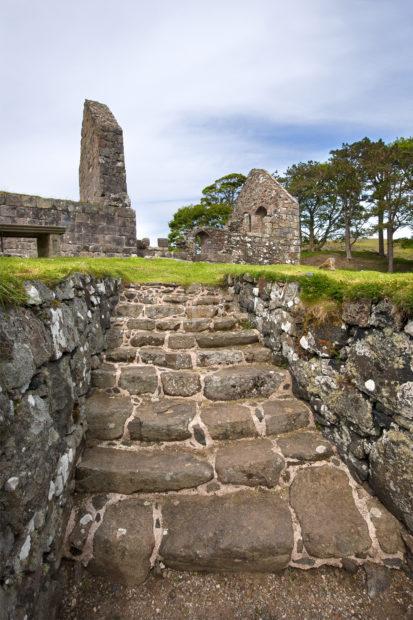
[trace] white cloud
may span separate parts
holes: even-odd
[[[186,0],[124,0],[115,4],[106,0],[73,0],[61,4],[48,0],[3,0],[0,10],[0,73],[2,88],[0,124],[3,145],[0,153],[1,187],[16,191],[76,198],[82,101],[85,97],[107,102],[124,129],[129,191],[138,216],[138,236],[166,235],[168,218],[179,205],[196,199],[202,187],[218,176],[233,170],[247,171],[255,165],[275,170],[302,158],[325,156],[329,148],[317,141],[317,127],[335,127],[334,138],[340,142],[340,127],[357,127],[360,136],[371,133],[393,136],[409,133],[412,102],[410,47],[413,11],[410,0],[311,0],[291,0],[288,4],[277,0],[209,0],[203,3]],[[280,144],[254,131],[254,122],[270,127],[275,124],[314,127],[312,141],[300,144],[300,134]]]

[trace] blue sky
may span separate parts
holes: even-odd
[[[99,0],[0,0],[0,136],[0,189],[77,199],[81,114],[85,97],[108,103],[124,130],[128,187],[137,216],[138,236],[165,236],[168,221],[177,207],[197,200],[203,186],[231,171],[247,172],[254,167],[263,167],[273,172],[301,160],[326,158],[329,150],[344,142],[366,136],[391,139],[412,134],[413,86],[413,1],[407,0],[256,0]]]

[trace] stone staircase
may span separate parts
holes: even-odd
[[[307,568],[328,564],[352,569],[365,561],[400,568],[404,551],[399,522],[374,498],[355,482],[333,447],[315,427],[309,407],[292,395],[289,372],[273,365],[271,351],[261,345],[258,330],[252,329],[230,291],[197,286],[145,285],[125,288],[108,339],[108,350],[102,364],[92,372],[93,389],[86,403],[87,445],[76,472],[76,505],[69,520],[66,554],[87,564],[94,572],[128,584],[139,584],[152,570],[159,571],[164,567],[197,571],[277,571],[289,566]]]

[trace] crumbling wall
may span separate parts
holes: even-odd
[[[53,226],[66,226],[66,233],[61,237],[60,248],[60,254],[64,256],[91,255],[125,256],[136,254],[136,219],[135,212],[132,208],[125,206],[116,206],[97,204],[87,204],[79,202],[4,192],[0,192],[0,224],[19,224]],[[4,252],[12,255],[37,256],[36,241],[31,239],[23,239],[3,238]]]
[[[300,255],[299,204],[266,170],[255,169],[250,172],[240,193],[233,211],[226,227],[222,229],[203,228],[194,230],[189,237],[187,244],[188,253],[192,260],[203,260],[214,262],[268,264],[277,263],[299,263]]]
[[[72,472],[85,431],[84,400],[90,386],[91,371],[99,362],[99,355],[106,345],[105,334],[110,325],[110,316],[118,300],[119,282],[111,279],[96,280],[88,276],[74,275],[53,290],[39,283],[27,283],[28,302],[25,306],[0,310],[0,613],[0,617],[9,620],[53,618],[53,596],[59,597],[55,579],[60,560],[65,526],[71,508]]]
[[[124,158],[123,132],[109,108],[105,105],[96,101],[86,100],[84,106],[81,139],[81,153],[79,171],[80,202],[113,205],[130,206],[130,201],[127,192],[125,163]]]
[[[273,283],[255,280],[248,275],[234,280],[233,284],[242,308],[249,312],[252,321],[263,334],[265,344],[273,350],[278,360],[288,364],[293,378],[293,388],[296,395],[309,401],[314,411],[316,420],[327,437],[336,443],[342,456],[359,480],[368,482],[386,506],[413,531],[413,324],[391,301],[384,299],[374,303],[368,300],[344,302],[340,315],[331,317],[323,322],[311,320],[311,316],[301,303],[299,286],[295,283]]]

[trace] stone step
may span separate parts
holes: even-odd
[[[248,345],[238,348],[200,349],[193,350],[185,348],[185,344],[191,344],[191,342],[182,342],[182,348],[169,350],[165,347],[149,346],[137,347],[123,346],[106,352],[106,360],[117,363],[129,363],[137,361],[144,364],[170,368],[179,370],[200,367],[200,368],[218,366],[271,361],[272,355],[270,350],[260,345]]]
[[[161,542],[160,554],[166,566],[179,570],[222,571],[245,571],[276,572],[286,567],[290,559],[293,547],[293,529],[288,503],[276,494],[257,494],[246,492],[239,492],[223,496],[201,497],[184,497],[164,502],[162,508],[164,535]]]
[[[132,450],[107,447],[94,447],[86,450],[76,470],[76,487],[80,492],[95,493],[113,493],[130,494],[138,492],[156,492],[175,491],[183,489],[196,487],[211,480],[214,475],[213,467],[207,460],[183,448],[151,449]]]
[[[178,441],[189,439],[192,435],[188,428],[197,413],[196,402],[182,399],[164,399],[157,402],[145,402],[138,407],[134,418],[129,422],[128,427],[129,435],[131,440],[155,442]]]
[[[283,384],[287,382],[288,373],[277,368],[271,365],[257,365],[253,364],[249,366],[240,366],[224,368],[214,373],[208,373],[204,379],[204,395],[207,399],[217,401],[226,401],[239,400],[247,398],[268,397],[282,388]]]
[[[196,334],[195,338],[197,343],[200,348],[210,348],[231,347],[251,344],[259,342],[259,331],[250,329],[248,330],[242,330],[233,332],[205,333]]]
[[[107,502],[99,516],[99,524],[93,539],[93,559],[88,565],[92,571],[109,577],[112,583],[140,584],[147,577],[154,562],[161,562],[167,567],[178,570],[220,572],[277,572],[289,566],[308,568],[327,563],[344,564],[355,568],[359,564],[375,562],[396,562],[403,553],[400,524],[375,500],[368,504],[368,514],[374,519],[376,542],[372,538],[363,512],[357,507],[348,476],[343,470],[330,463],[319,466],[311,465],[298,470],[287,488],[283,490],[238,490],[219,495],[173,494],[103,500]],[[101,506],[101,495],[95,498]]]
[[[290,383],[289,373],[270,364],[260,364],[253,362],[247,365],[238,365],[225,367],[215,372],[202,369],[187,369],[177,370],[145,364],[141,365],[123,365],[118,370],[114,364],[103,364],[99,369],[92,371],[92,386],[99,388],[119,388],[135,396],[154,394],[162,392],[167,396],[180,397],[188,397],[198,395],[214,401],[239,400],[247,398],[268,397],[289,388]],[[178,352],[169,354],[167,363],[182,368],[188,353],[184,354]],[[158,361],[160,365],[166,356],[162,351],[156,352],[151,357],[152,361],[157,361],[156,356],[160,355]]]
[[[134,415],[128,422],[128,429],[130,441],[153,442],[183,441],[191,438],[192,434],[189,428],[199,410],[201,428],[204,428],[211,441],[233,440],[245,438],[253,438],[259,435],[254,419],[264,422],[259,432],[271,436],[303,429],[309,426],[310,420],[308,408],[299,401],[293,398],[264,401],[262,403],[246,404],[245,401],[237,402],[215,402],[203,401],[198,408],[196,402],[188,399],[172,398],[164,398],[158,401],[144,400],[136,409]],[[289,421],[277,426],[277,419],[284,412]],[[92,438],[107,439],[104,433],[99,434],[94,430]],[[123,414],[122,421],[129,416],[129,409]],[[264,415],[263,411],[269,411],[273,413],[273,417],[269,414]],[[206,443],[197,441],[202,445]],[[114,434],[109,438],[115,438]]]

